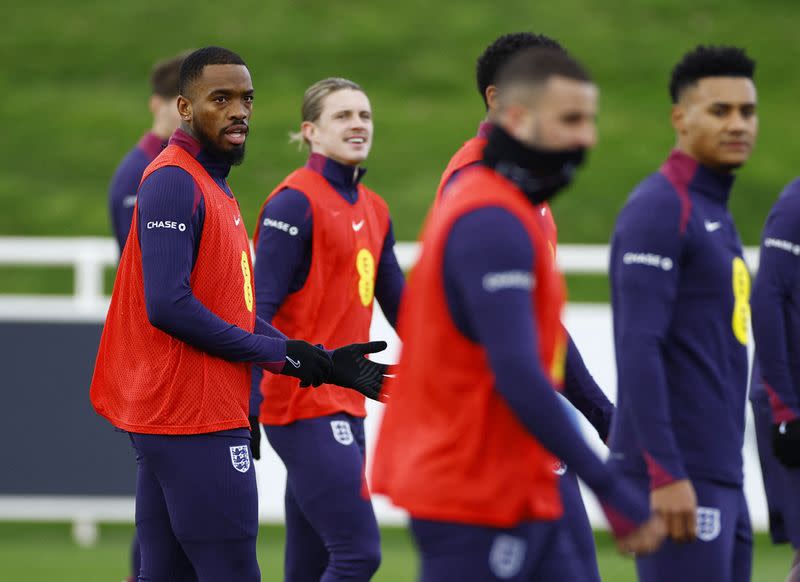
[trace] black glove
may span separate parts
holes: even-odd
[[[251,452],[254,460],[260,460],[260,450],[261,434],[258,416],[249,416],[251,439]]]
[[[800,419],[782,422],[773,426],[772,433],[772,442],[774,455],[783,465],[792,468],[800,467]]]
[[[322,349],[302,340],[286,340],[286,361],[281,374],[295,377],[300,379],[300,387],[317,386],[327,381],[332,369],[331,357]]]
[[[380,394],[384,377],[389,366],[373,362],[365,357],[367,354],[379,352],[385,350],[388,345],[383,341],[375,341],[366,343],[350,344],[334,350],[332,354],[333,364],[333,369],[327,382],[344,387],[353,389],[374,400],[380,400]]]

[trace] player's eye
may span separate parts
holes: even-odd
[[[218,95],[213,98],[214,103],[215,102],[220,104],[226,102],[227,100],[226,96],[222,95]]]
[[[756,107],[753,105],[746,105],[741,108],[741,116],[746,119],[753,117],[756,113]]]
[[[723,105],[715,105],[711,107],[710,112],[713,116],[720,117],[724,117],[730,113],[730,107]]]

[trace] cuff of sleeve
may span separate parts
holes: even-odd
[[[688,478],[688,476],[683,468],[678,466],[674,466],[667,469],[664,464],[659,462],[652,456],[648,452],[643,453],[650,479],[650,488],[653,490],[664,486],[676,481]]]
[[[767,393],[772,412],[772,416],[775,423],[789,422],[800,418],[797,409],[783,400],[774,388],[765,382],[764,381],[764,386]]]

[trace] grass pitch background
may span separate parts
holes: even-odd
[[[128,556],[132,531],[131,526],[107,525],[101,527],[101,536],[97,546],[90,548],[79,548],[71,541],[68,524],[0,524],[0,580],[11,582],[117,582],[127,576]],[[377,582],[412,582],[417,576],[417,559],[410,536],[404,528],[382,528],[383,562],[373,580]],[[765,535],[757,535],[755,541],[753,582],[779,581],[784,579],[791,561],[791,551],[787,546],[773,547]],[[276,526],[261,527],[259,535],[258,556],[264,582],[282,581],[282,568],[284,535],[283,528]],[[606,533],[597,533],[596,538],[602,579],[612,582],[636,582],[633,562],[617,553],[610,536]]]
[[[731,205],[745,244],[756,244],[769,207],[779,191],[797,172],[798,153],[796,102],[800,89],[796,35],[800,4],[787,0],[655,0],[465,1],[381,0],[334,2],[325,0],[243,1],[228,5],[124,0],[118,2],[34,0],[18,4],[5,14],[5,32],[0,39],[3,64],[0,74],[2,133],[0,144],[0,235],[109,235],[105,192],[114,167],[150,124],[147,79],[153,61],[187,48],[219,43],[240,52],[249,64],[257,93],[246,162],[233,170],[230,180],[251,230],[263,198],[283,176],[303,162],[305,156],[287,143],[287,134],[298,127],[302,92],[314,81],[329,75],[349,76],[363,84],[373,103],[376,133],[367,182],[390,203],[398,241],[415,239],[443,167],[454,150],[473,134],[484,110],[473,81],[475,57],[499,34],[530,29],[556,37],[589,67],[601,89],[600,142],[574,187],[555,201],[561,241],[607,243],[615,216],[633,185],[661,164],[673,142],[666,85],[671,67],[686,50],[701,42],[740,44],[758,60],[757,77],[762,132],[754,155],[736,183]],[[70,292],[70,275],[57,270],[1,269],[0,292]],[[590,285],[583,294],[602,299],[604,284]]]
[[[187,48],[216,43],[237,50],[249,64],[257,94],[246,163],[232,172],[230,180],[251,230],[264,195],[286,174],[305,160],[287,141],[287,133],[297,128],[303,89],[320,78],[333,75],[351,77],[365,87],[373,103],[376,133],[367,182],[390,202],[398,241],[415,239],[445,163],[459,144],[472,135],[484,111],[474,83],[474,59],[498,34],[529,29],[554,36],[587,65],[601,89],[600,142],[573,187],[553,205],[563,242],[607,243],[616,214],[633,185],[661,164],[673,142],[666,85],[671,67],[684,52],[700,42],[744,45],[758,61],[756,82],[759,92],[761,131],[756,151],[736,182],[731,205],[745,244],[756,244],[768,209],[784,184],[798,173],[797,100],[800,88],[800,44],[796,40],[800,4],[787,0],[561,0],[557,2],[448,0],[436,2],[379,0],[340,2],[323,0],[245,1],[223,4],[144,0],[118,2],[31,0],[6,11],[4,33],[0,38],[0,121],[0,235],[81,236],[110,234],[105,193],[114,167],[150,124],[147,79],[153,61]],[[105,526],[97,548],[79,549],[70,541],[68,525],[0,524],[0,580],[121,580],[126,571],[131,527]],[[69,269],[0,268],[0,292],[69,293],[72,283]],[[384,530],[384,563],[375,580],[412,580],[416,561],[403,530]],[[791,555],[787,547],[775,548],[760,534],[756,539],[754,580],[782,580]],[[265,580],[279,580],[283,533],[277,526],[262,529],[259,550]],[[634,580],[632,563],[617,556],[606,534],[598,534],[601,569],[607,580]],[[600,277],[570,280],[572,299],[605,300],[607,283]]]

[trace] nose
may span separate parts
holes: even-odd
[[[597,142],[597,130],[595,122],[587,122],[581,126],[577,133],[575,146],[588,149],[594,147]]]
[[[229,118],[233,120],[244,120],[248,119],[251,111],[249,105],[242,100],[234,100],[232,105],[229,111]]]
[[[750,118],[746,117],[740,112],[736,111],[729,117],[727,129],[732,132],[739,133],[745,132],[748,128],[750,123]]]

